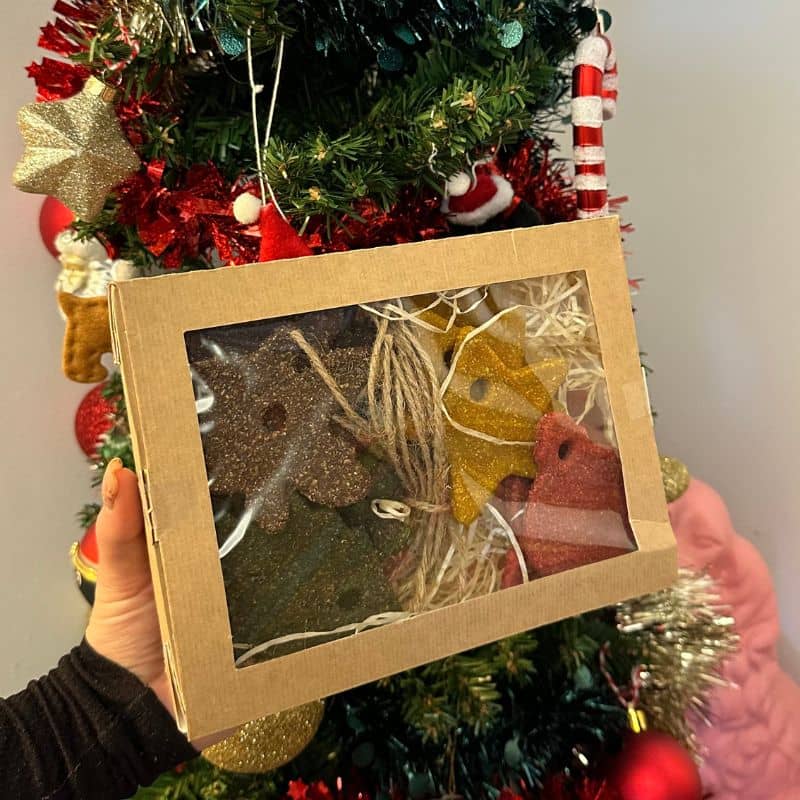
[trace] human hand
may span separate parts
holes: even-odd
[[[86,632],[86,640],[96,652],[130,671],[154,691],[164,706],[175,716],[174,706],[165,670],[162,647],[146,544],[141,503],[135,473],[122,467],[121,459],[115,458],[108,464],[102,485],[102,506],[96,525],[99,558],[95,600]]]

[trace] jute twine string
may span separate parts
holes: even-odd
[[[444,423],[438,405],[438,380],[432,363],[405,323],[378,318],[376,322],[376,335],[371,354],[365,400],[367,416],[360,415],[343,394],[317,353],[299,330],[292,331],[290,337],[300,347],[343,412],[339,420],[355,437],[378,448],[397,474],[408,496],[402,500],[410,507],[409,522],[413,538],[392,577],[401,605],[413,613],[424,609],[442,559],[452,544],[460,551],[462,546],[454,537],[448,524],[448,464],[444,438]],[[461,589],[466,585],[466,578],[461,579]]]

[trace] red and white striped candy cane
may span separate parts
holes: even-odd
[[[602,217],[608,214],[608,198],[603,137],[603,121],[614,116],[616,108],[618,78],[616,56],[610,41],[601,31],[588,36],[579,43],[576,53],[573,74],[572,102],[571,106],[578,218]]]

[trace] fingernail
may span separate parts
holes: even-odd
[[[106,509],[111,510],[113,509],[119,489],[119,481],[117,475],[118,471],[123,467],[122,462],[120,458],[114,457],[108,464],[103,478],[101,490],[103,505]]]

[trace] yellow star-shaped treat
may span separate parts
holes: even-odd
[[[110,90],[98,80],[90,78],[79,94],[65,100],[27,104],[18,112],[18,125],[27,147],[14,172],[14,184],[23,191],[51,195],[62,201],[81,219],[91,220],[101,211],[108,195],[115,186],[139,168],[140,160],[121,129],[109,97]]]
[[[561,359],[545,359],[528,365],[524,351],[525,331],[522,310],[509,312],[490,329],[468,338],[475,329],[470,326],[455,326],[448,331],[432,335],[433,345],[448,367],[457,358],[454,372],[443,397],[444,407],[453,423],[447,422],[445,436],[451,470],[453,516],[464,524],[472,523],[504,478],[513,475],[534,478],[536,470],[533,458],[533,446],[536,426],[541,416],[553,409],[553,396],[566,377],[566,363]],[[423,319],[437,327],[444,328],[446,322],[434,314],[425,314]],[[460,428],[486,435],[502,442],[524,442],[530,444],[502,444],[484,439]]]

